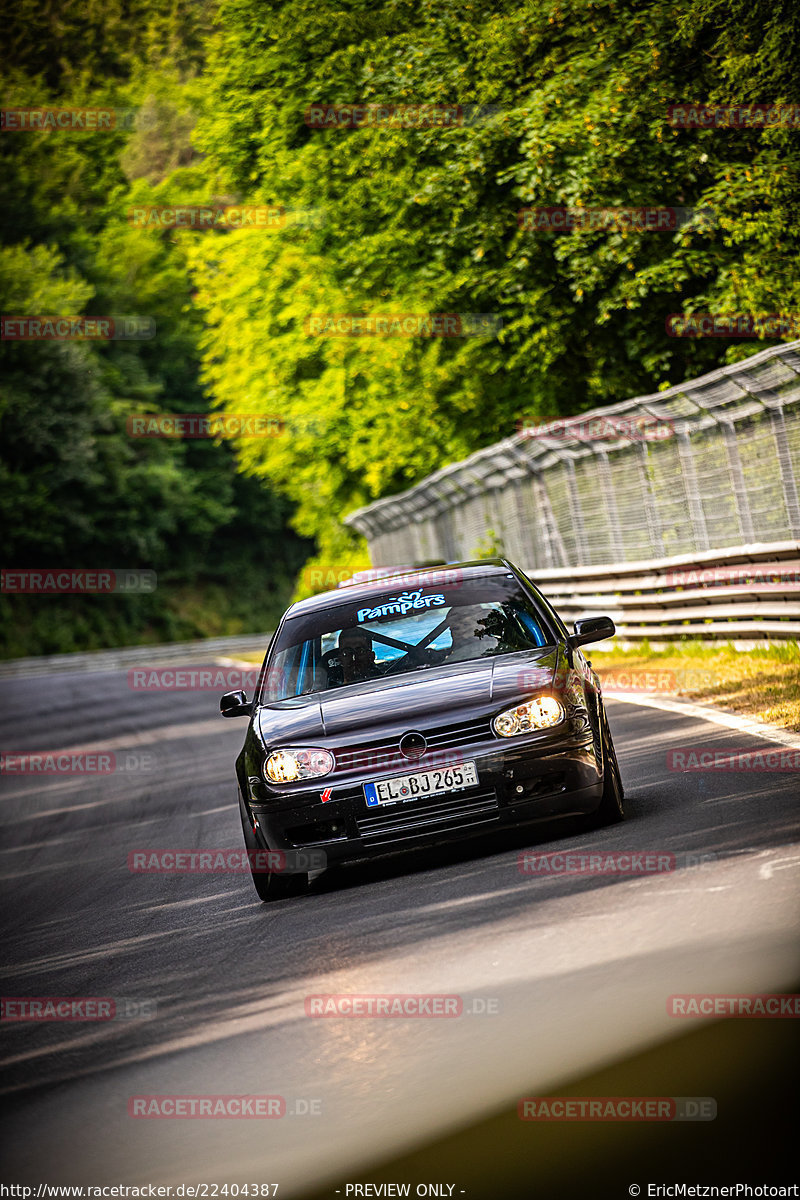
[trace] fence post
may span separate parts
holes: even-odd
[[[596,421],[599,429],[609,417],[667,420],[675,439],[668,452],[617,437],[591,433],[592,446],[566,421],[557,438],[538,431],[534,447],[522,432],[440,470],[403,493],[357,509],[345,521],[388,549],[390,540],[401,560],[411,561],[417,545],[411,520],[422,519],[441,558],[464,557],[468,540],[483,537],[488,527],[503,535],[499,512],[520,532],[519,557],[536,558],[539,570],[618,561],[691,549],[699,553],[740,543],[771,542],[777,531],[800,539],[800,481],[798,477],[797,439],[800,422],[800,341],[762,351],[733,367],[721,367],[697,379],[583,415],[583,423]],[[757,453],[746,456],[747,414],[759,417]],[[759,471],[767,485],[768,505],[759,491]],[[601,503],[609,518],[597,513]]]
[[[678,448],[683,474],[685,491],[692,523],[696,550],[701,551],[710,549],[706,522],[701,500],[689,432],[684,428],[676,432],[678,443]]]
[[[753,527],[749,496],[746,485],[739,452],[736,429],[733,420],[720,417],[718,420],[722,428],[726,446],[729,470],[732,482],[732,490],[736,503],[736,508],[743,544],[750,544],[756,540]]]
[[[788,524],[793,536],[800,536],[800,507],[788,441],[783,406],[773,409],[770,416],[773,434],[775,438],[777,457],[783,490]]]
[[[564,463],[566,470],[567,489],[570,497],[578,563],[584,563],[588,561],[588,549],[582,508],[578,492],[575,474],[574,461],[569,452],[563,453],[556,452],[558,458]]]
[[[533,475],[533,488],[536,493],[537,503],[543,517],[544,539],[548,561],[546,565],[555,568],[570,566],[565,546],[556,522],[548,492],[538,472]]]
[[[625,557],[624,546],[621,538],[619,513],[612,479],[608,453],[605,449],[600,449],[597,453],[597,459],[598,473],[602,484],[603,500],[608,512],[610,529],[610,552],[612,561],[623,561]],[[645,487],[648,482],[645,476]]]

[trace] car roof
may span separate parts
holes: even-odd
[[[399,567],[397,574],[387,574],[365,583],[349,585],[340,589],[326,591],[294,603],[286,611],[287,618],[347,603],[351,604],[360,600],[373,598],[378,591],[389,592],[410,587],[441,586],[447,584],[448,578],[458,572],[467,579],[495,575],[505,575],[516,570],[509,562],[499,557],[462,562],[454,562],[419,568]]]

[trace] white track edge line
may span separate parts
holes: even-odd
[[[800,735],[772,724],[707,706],[679,700],[671,700],[648,694],[633,694],[608,690],[602,692],[603,696],[614,700],[676,713],[728,727],[750,735],[791,747],[800,750]]]

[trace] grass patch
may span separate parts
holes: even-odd
[[[711,704],[732,712],[756,717],[786,729],[800,732],[800,646],[794,641],[775,643],[763,649],[736,651],[731,644],[718,645],[696,640],[677,644],[669,649],[655,652],[646,641],[629,650],[587,651],[595,669],[608,690],[649,691],[667,695],[675,695],[700,703]]]

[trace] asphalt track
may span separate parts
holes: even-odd
[[[21,1184],[280,1183],[279,1195],[291,1196],[366,1172],[373,1165],[512,1105],[683,1034],[699,1024],[666,1015],[670,994],[782,992],[800,977],[796,928],[800,850],[797,772],[674,772],[666,767],[670,747],[770,749],[766,742],[688,716],[609,701],[609,714],[629,798],[626,824],[589,835],[555,824],[326,877],[304,898],[263,906],[243,874],[146,875],[128,870],[128,854],[139,849],[240,847],[232,767],[246,724],[218,718],[216,692],[132,692],[124,671],[5,680],[0,748],[5,752],[95,748],[115,753],[121,768],[104,777],[1,777],[3,996],[109,996],[156,1009],[155,1016],[88,1023],[2,1021],[3,1091],[7,1103],[4,1180]],[[643,878],[522,876],[517,867],[519,850],[530,846],[545,851],[639,851],[714,857],[701,865]],[[453,1019],[309,1018],[304,997],[329,993],[442,993],[464,997],[464,1013]],[[286,1116],[271,1120],[136,1120],[127,1115],[129,1096],[277,1094],[286,1100]]]

